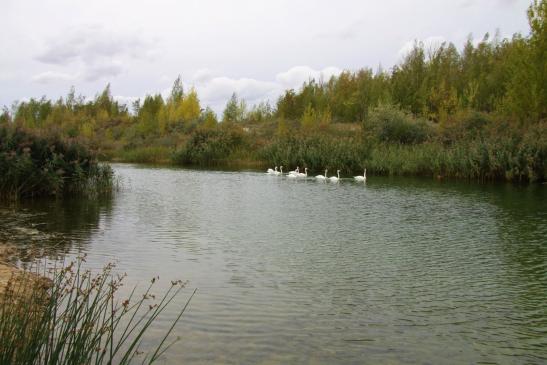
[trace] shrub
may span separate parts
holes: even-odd
[[[175,153],[173,159],[176,163],[185,164],[208,165],[214,164],[220,161],[228,158],[230,154],[245,145],[245,138],[244,133],[239,126],[227,125],[213,129],[196,129],[190,137],[185,146],[179,151]]]
[[[18,128],[5,127],[0,127],[0,172],[0,197],[12,199],[48,195],[79,194],[83,195],[109,193],[112,189],[113,172],[110,166],[101,164],[96,160],[95,154],[81,144],[71,141],[66,141],[54,136],[40,136]]]
[[[370,111],[368,119],[365,125],[365,130],[370,130],[376,137],[379,141],[388,142],[393,142],[403,144],[415,144],[422,143],[429,139],[433,133],[433,129],[428,123],[421,119],[417,119],[396,107],[388,105],[383,105],[377,107]]]

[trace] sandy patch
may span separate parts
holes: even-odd
[[[5,288],[10,280],[19,280],[21,279],[34,281],[34,283],[38,283],[45,288],[50,286],[51,282],[49,279],[40,276],[36,274],[24,271],[18,268],[15,264],[18,253],[14,247],[8,244],[0,243],[0,294],[4,293]]]

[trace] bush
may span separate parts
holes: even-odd
[[[245,146],[245,138],[244,133],[238,126],[227,125],[213,129],[196,129],[190,137],[183,149],[175,153],[173,160],[177,163],[184,164],[207,165],[212,165],[228,158],[232,152],[233,152]]]
[[[370,111],[368,119],[365,126],[365,130],[370,130],[376,137],[379,141],[386,142],[391,142],[403,144],[418,144],[427,141],[433,133],[433,128],[425,121],[421,119],[417,119],[396,107],[388,105],[383,105],[377,107]]]
[[[480,136],[491,123],[491,117],[485,113],[469,110],[467,111],[459,112],[452,116],[451,115],[443,127],[439,136],[442,143],[447,144],[451,144],[463,139],[472,140]]]
[[[113,173],[110,166],[99,164],[95,155],[81,144],[71,141],[65,141],[57,137],[36,135],[19,128],[15,129],[4,125],[0,130],[0,193],[0,197],[12,199],[50,195],[80,194],[84,195],[111,192],[112,188]]]

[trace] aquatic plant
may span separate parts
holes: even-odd
[[[359,139],[355,138],[345,138],[339,139],[323,134],[314,134],[309,136],[301,135],[293,135],[274,139],[271,143],[265,146],[259,153],[259,157],[263,159],[272,165],[297,166],[303,166],[316,171],[322,171],[326,168],[333,169],[339,168],[348,172],[362,169],[361,164],[367,151],[365,147]]]
[[[137,296],[135,288],[126,299],[118,298],[117,291],[123,283],[124,276],[114,275],[112,271],[114,265],[107,265],[101,272],[94,274],[82,266],[84,259],[80,259],[67,266],[43,273],[50,278],[49,280],[28,272],[13,277],[0,295],[0,364],[127,364],[137,359],[141,362],[150,364],[156,361],[174,342],[167,342],[168,337],[186,309],[193,295],[188,300],[155,348],[145,355],[141,346],[146,332],[165,309],[179,294],[186,284],[181,281],[173,281],[162,297],[155,298],[151,291],[158,278],[154,278],[141,296]]]

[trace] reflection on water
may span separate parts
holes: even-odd
[[[110,202],[47,202],[0,211],[3,224],[0,234],[23,242],[22,236],[45,235],[46,242],[64,241],[60,253],[87,253],[89,264],[98,267],[114,259],[132,282],[142,284],[156,274],[165,279],[186,279],[199,290],[177,331],[182,340],[169,351],[167,363],[344,363],[539,363],[547,360],[547,190],[544,186],[481,185],[413,179],[370,178],[366,185],[343,181],[339,184],[296,181],[250,172],[218,172],[116,165],[115,170],[123,179],[125,188]],[[167,327],[177,311],[175,307],[162,319],[158,333]]]
[[[15,205],[0,205],[0,242],[7,242],[17,245],[23,255],[22,259],[25,260],[24,251],[34,251],[40,249],[52,258],[58,258],[72,251],[77,247],[83,244],[101,229],[109,220],[112,207],[112,197],[106,197],[99,199],[80,200],[72,199],[59,200],[51,199],[40,199],[32,201],[24,201]]]

